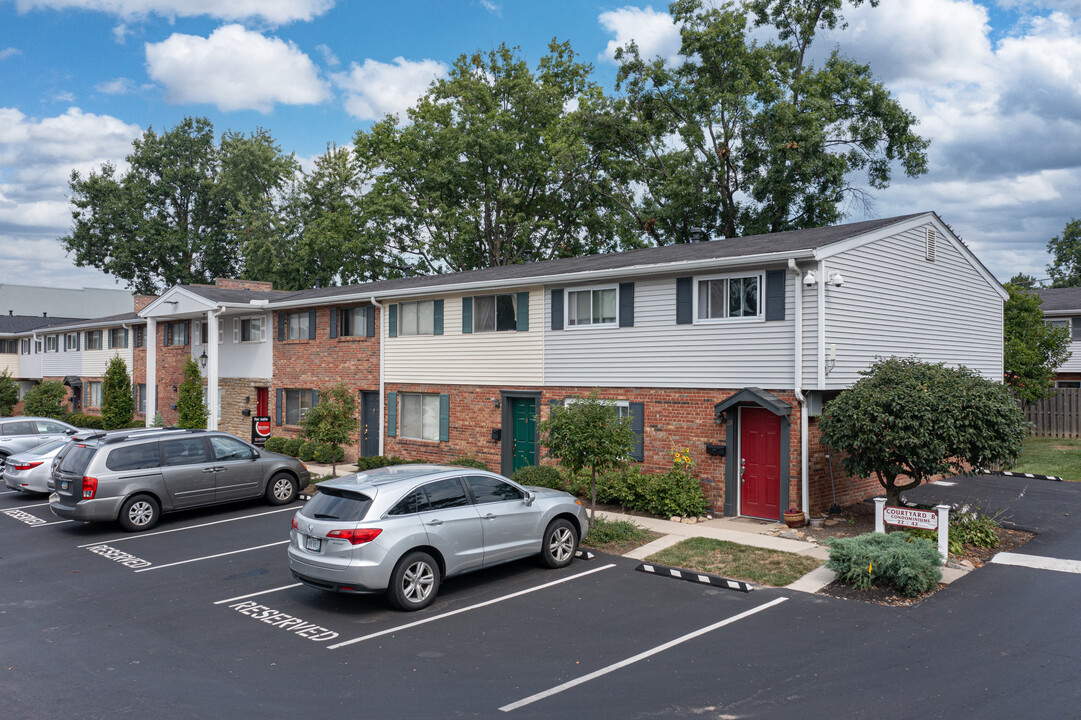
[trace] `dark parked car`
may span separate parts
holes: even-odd
[[[562,567],[573,561],[578,541],[589,529],[587,514],[579,501],[565,492],[538,487],[524,487],[493,473],[455,466],[407,465],[378,469],[320,483],[319,491],[294,517],[288,555],[292,574],[303,583],[320,589],[350,593],[386,592],[389,602],[403,610],[419,610],[433,602],[443,578],[535,555],[550,567]]]
[[[161,513],[201,506],[265,497],[271,504],[280,505],[293,501],[310,480],[309,472],[299,460],[260,449],[227,433],[198,430],[165,429],[157,431],[135,431],[127,433],[96,433],[67,447],[52,479],[55,491],[50,497],[51,511],[61,518],[85,521],[117,521],[128,531],[146,530],[156,524]]]

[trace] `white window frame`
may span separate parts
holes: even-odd
[[[78,331],[64,334],[65,341],[64,342],[65,352],[79,349]]]
[[[397,317],[397,335],[409,337],[434,335],[434,315],[435,299],[425,300],[402,302],[398,304]],[[417,317],[416,330],[412,332],[406,332],[405,320],[405,307],[408,305],[414,305],[418,306]],[[419,307],[426,304],[431,306],[432,327],[429,331],[421,332]]]
[[[630,405],[630,401],[626,400],[621,400],[603,399],[599,398],[598,402],[616,407],[618,412],[618,417],[621,419],[631,417]],[[564,406],[568,406],[577,403],[583,402],[588,398],[576,397],[568,397],[564,399]]]
[[[108,339],[109,349],[119,348],[125,350],[128,346],[125,336],[125,328],[120,328],[113,328],[106,331]],[[120,343],[114,344],[113,341],[113,333],[117,333],[120,338]]]
[[[517,332],[518,304],[518,293],[511,292],[509,293],[497,293],[474,296],[472,312],[473,322],[473,333]],[[498,327],[498,306],[500,297],[507,297],[511,299],[514,327],[501,330]],[[492,313],[493,325],[491,329],[481,328],[477,325],[480,319],[479,306],[479,301],[486,299],[491,298],[493,304]],[[617,316],[618,314],[618,294],[617,296]]]
[[[398,397],[398,434],[400,438],[416,440],[439,441],[440,437],[439,418],[440,395],[436,393],[399,392]],[[420,408],[421,416],[419,420],[420,426],[420,436],[406,434],[406,398],[418,397],[422,398]],[[424,423],[425,405],[434,402],[435,409],[434,416],[434,428],[426,427]]]
[[[266,341],[266,334],[267,324],[265,316],[260,314],[233,318],[233,344],[254,344],[261,343]],[[259,326],[258,335],[255,339],[242,340],[242,325],[245,320],[249,322],[249,335],[253,334],[251,330],[251,325],[254,321],[258,321]]]
[[[738,272],[695,277],[692,292],[692,315],[694,324],[743,323],[750,323],[765,322],[765,271],[755,272]],[[706,282],[724,280],[739,279],[757,277],[758,301],[757,314],[753,316],[732,317],[728,315],[727,292],[725,294],[725,316],[717,318],[700,318],[699,313],[699,306],[700,284]]]
[[[58,352],[59,344],[59,335],[50,335],[45,337],[45,341],[44,352]],[[50,344],[52,347],[50,350]]]
[[[102,397],[102,381],[87,381],[87,387],[86,400],[85,405],[88,407],[101,407]]]
[[[567,288],[565,288],[564,317],[564,327],[569,330],[608,328],[617,328],[619,321],[619,289],[617,284]],[[615,294],[615,316],[613,321],[597,323],[592,322],[592,292],[613,290]],[[572,296],[584,292],[591,293],[590,302],[591,311],[589,323],[572,323],[571,320]]]

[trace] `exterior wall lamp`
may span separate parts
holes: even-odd
[[[204,369],[207,367],[208,359],[208,355],[205,350],[205,348],[199,357],[200,367]]]

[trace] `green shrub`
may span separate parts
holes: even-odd
[[[165,422],[160,412],[156,412],[152,420],[152,427],[165,427]]]
[[[264,445],[264,449],[270,452],[280,453],[284,452],[284,449],[287,439],[279,436],[270,436],[266,438]]]
[[[67,417],[67,422],[79,428],[92,429],[100,430],[104,429],[102,417],[98,416],[76,413],[74,413]]]
[[[938,538],[937,530],[933,530],[920,528],[912,528],[902,531],[912,539],[921,539],[930,542],[937,548]],[[951,526],[948,542],[948,554],[955,556],[961,556],[964,552],[963,541],[954,532]]]
[[[14,407],[19,401],[19,381],[13,377],[8,369],[4,369],[0,374],[0,416],[11,416]]]
[[[397,456],[373,456],[357,458],[357,469],[361,472],[382,467],[404,464],[411,462]]]
[[[306,462],[313,461],[316,448],[318,444],[311,441],[304,441],[301,445],[296,456],[301,460]]]
[[[830,550],[830,560],[826,563],[827,568],[837,573],[840,581],[860,589],[867,589],[877,586],[890,586],[909,597],[931,590],[941,579],[941,558],[934,544],[922,538],[912,538],[905,532],[885,533],[868,533],[852,538],[830,538],[826,542]]]
[[[317,463],[324,464],[341,462],[344,458],[344,449],[340,446],[328,443],[317,443],[315,446],[312,459]]]
[[[534,486],[560,490],[567,490],[567,484],[559,470],[551,466],[536,465],[521,468],[512,474],[511,479],[523,486]]]
[[[65,401],[67,389],[60,381],[43,381],[26,392],[23,401],[23,413],[27,416],[36,416],[62,419],[66,417],[68,412]]]
[[[593,521],[584,540],[588,540],[590,544],[601,545],[611,542],[624,542],[645,540],[652,537],[646,529],[632,522],[623,520],[608,520],[602,517],[597,517]]]
[[[597,502],[617,504],[625,508],[648,513],[662,517],[679,516],[695,517],[703,515],[710,509],[698,479],[684,472],[672,471],[662,474],[649,474],[642,472],[639,465],[629,465],[622,469],[614,470],[598,475],[597,482]],[[570,478],[567,484],[568,491],[579,496],[584,495],[589,485],[589,476],[581,474]]]
[[[460,456],[450,461],[448,464],[457,466],[473,468],[488,471],[489,467],[482,461],[472,456]]]
[[[982,515],[976,511],[970,511],[966,505],[955,514],[951,513],[949,521],[949,533],[951,540],[956,536],[963,543],[967,543],[976,547],[989,548],[997,547],[999,540],[997,532],[999,525],[995,516]]]
[[[288,438],[283,445],[282,453],[295,457],[298,457],[302,446],[305,442],[305,440],[301,438]]]

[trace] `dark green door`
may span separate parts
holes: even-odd
[[[512,434],[512,473],[522,468],[534,465],[536,454],[536,401],[532,398],[511,398]]]

